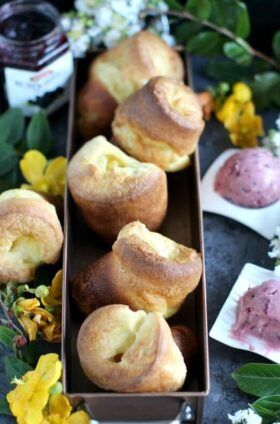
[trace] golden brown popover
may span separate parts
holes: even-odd
[[[148,82],[152,77],[160,75],[170,76],[182,80],[184,75],[183,64],[180,56],[161,39],[156,35],[148,31],[142,31],[130,38],[126,39],[117,46],[100,55],[92,62],[89,72],[88,80],[79,93],[77,102],[78,124],[79,131],[83,138],[87,139],[100,134],[107,134],[110,128],[117,105]]]
[[[141,161],[154,163],[166,171],[177,171],[187,166],[189,162],[189,155],[194,152],[200,136],[204,128],[204,122],[202,118],[202,110],[195,93],[181,82],[175,79],[166,77],[154,77],[143,88],[133,94],[118,106],[112,126],[114,141],[129,154]]]
[[[90,314],[82,325],[78,334],[77,347],[79,359],[82,367],[88,378],[101,388],[119,392],[166,392],[175,391],[182,387],[186,376],[186,367],[181,353],[173,339],[170,328],[164,318],[158,313],[146,313],[142,311],[132,312],[128,306],[116,304],[103,307]]]
[[[192,292],[198,284],[202,273],[202,266],[201,255],[194,250],[177,243],[158,233],[150,232],[145,225],[139,222],[134,222],[125,226],[120,232],[116,241],[112,247],[112,251],[91,265],[84,271],[77,275],[73,282],[72,294],[79,308],[87,314],[102,306],[114,303],[124,303],[134,310],[143,310],[147,312],[158,312],[168,318],[177,312],[188,294]]]
[[[61,226],[56,213],[55,207],[38,194],[29,190],[17,189],[13,189],[2,193],[0,196],[0,283],[7,283],[11,281],[21,283],[32,280],[37,267],[42,264],[53,264],[59,259],[63,241],[63,235]]]
[[[99,136],[84,144],[71,160],[68,167],[68,182],[70,190],[75,201],[80,208],[88,225],[95,231],[109,241],[114,241],[122,227],[128,223],[138,219],[145,223],[151,229],[157,229],[165,216],[167,205],[167,187],[166,174],[158,167],[153,164],[139,162],[125,154],[117,147],[107,141],[104,136]]]

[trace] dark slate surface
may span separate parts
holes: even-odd
[[[211,328],[230,291],[232,286],[245,263],[249,262],[269,268],[273,268],[273,262],[267,257],[268,241],[244,226],[229,219],[210,214],[204,214],[204,231],[208,301],[208,313],[209,329]],[[227,422],[227,413],[246,408],[248,403],[251,399],[239,392],[230,376],[231,372],[243,364],[249,362],[265,362],[265,359],[252,353],[233,349],[213,340],[209,340],[210,350],[211,378],[211,391],[205,403],[203,424],[223,424]],[[215,158],[225,149],[231,147],[227,133],[217,121],[213,119],[206,127],[200,143],[200,149],[201,171],[203,175]],[[57,153],[63,153],[64,143],[66,139],[67,121],[66,108],[55,115],[52,119],[53,126],[56,137]],[[195,86],[197,91],[205,89],[211,83],[202,77],[204,62],[200,60],[195,60],[194,65]],[[277,115],[277,111],[270,111],[263,114],[267,128],[273,127]],[[6,386],[2,361],[0,361],[0,394],[4,393]],[[14,420],[0,415],[0,424],[6,424],[14,423]],[[3,358],[6,352],[2,350],[0,354]]]

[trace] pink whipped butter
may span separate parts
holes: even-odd
[[[239,301],[236,324],[233,330],[234,335],[238,337],[242,340],[246,335],[252,335],[266,341],[272,348],[280,348],[280,280],[269,280],[256,287],[249,289]]]
[[[219,193],[222,197],[230,201],[235,204],[246,207],[255,208],[265,207],[279,200],[280,198],[280,158],[274,157],[270,151],[264,148],[256,147],[258,148],[249,148],[243,149],[230,157],[219,170],[216,176],[215,185],[215,191]]]

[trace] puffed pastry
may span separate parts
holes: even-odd
[[[56,213],[55,207],[47,201],[40,195],[32,191],[20,189],[13,189],[2,193],[0,196],[0,283],[7,283],[11,281],[21,283],[32,280],[37,267],[42,264],[52,264],[56,262],[60,256],[63,240],[62,228]]]
[[[194,250],[177,243],[159,233],[151,232],[141,222],[134,222],[125,226],[120,232],[111,252],[107,254],[76,276],[72,284],[72,294],[81,311],[87,314],[102,306],[114,303],[121,303],[127,305],[134,310],[143,310],[147,312],[158,312],[167,318],[173,315],[178,311],[186,297],[196,288],[200,280],[202,269],[201,255]]]
[[[87,82],[78,94],[77,108],[78,116],[78,130],[85,140],[100,134],[107,134],[110,129],[110,125],[117,105],[148,82],[153,77],[159,75],[171,76],[182,80],[184,74],[182,61],[178,53],[172,49],[161,39],[156,35],[148,31],[142,31],[130,38],[127,38],[115,47],[98,56],[91,64]]]
[[[106,390],[129,393],[142,392],[169,392],[178,390],[184,383],[186,376],[186,367],[181,353],[173,339],[170,328],[164,318],[158,313],[146,313],[142,311],[132,312],[128,306],[115,304],[103,307],[92,313],[83,323],[78,334],[77,347],[80,364],[88,378],[97,385]]]
[[[153,164],[139,162],[125,154],[117,147],[107,141],[104,136],[99,136],[84,144],[70,161],[68,168],[68,182],[71,193],[76,203],[81,210],[86,221],[90,227],[107,241],[114,241],[122,227],[128,223],[138,219],[145,223],[151,229],[157,229],[165,216],[167,205],[167,187],[166,174],[158,167]]]
[[[194,152],[204,127],[202,108],[195,93],[187,86],[175,79],[166,77],[154,77],[143,88],[129,97],[117,108],[112,126],[114,141],[130,155],[141,161],[154,163],[166,171],[174,172],[185,168],[190,162],[189,155]]]

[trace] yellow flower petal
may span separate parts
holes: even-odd
[[[42,302],[45,306],[49,306],[53,307],[54,306],[58,306],[62,304],[62,277],[63,273],[62,270],[61,270],[56,273],[56,274],[49,289],[49,294],[46,296],[42,298]]]
[[[58,157],[50,161],[45,172],[46,177],[51,177],[57,181],[65,181],[67,162],[67,161],[65,157]]]
[[[49,402],[49,414],[50,416],[55,415],[59,416],[62,420],[67,418],[70,416],[72,408],[66,396],[62,394],[53,394],[55,395],[51,395]]]
[[[240,82],[241,83],[236,83],[233,87],[233,95],[236,101],[243,103],[250,101],[252,97],[251,91],[249,87],[245,84]]]
[[[46,176],[43,176],[35,182],[33,183],[32,188],[33,190],[45,193],[51,193],[51,189],[50,186],[51,182],[49,180]]]
[[[42,355],[39,360],[37,365],[35,371],[39,373],[42,378],[46,378],[50,379],[49,383],[51,388],[59,379],[61,374],[62,365],[57,354],[51,353],[50,354]]]
[[[34,298],[30,299],[26,299],[18,300],[16,303],[17,307],[24,312],[28,313],[40,305],[40,303],[38,299]]]
[[[27,184],[21,184],[20,188],[23,189],[28,190],[32,190],[32,186]]]
[[[23,328],[27,334],[30,342],[36,340],[38,329],[38,325],[34,322],[28,317],[22,315],[18,317],[18,320]]]
[[[43,418],[43,411],[47,404],[49,397],[49,391],[52,386],[54,386],[61,376],[61,372],[62,366],[57,354],[49,354],[41,356],[34,371],[29,371],[23,376],[19,385],[6,396],[9,403],[11,411],[16,418],[19,424],[42,424]],[[63,423],[58,421],[58,424]]]
[[[20,161],[20,168],[23,175],[28,182],[32,184],[36,183],[43,175],[46,167],[47,165],[47,160],[44,155],[40,152],[36,150],[29,150]]]
[[[67,424],[90,424],[90,419],[88,415],[85,411],[78,411],[74,413],[73,413],[68,420]]]

